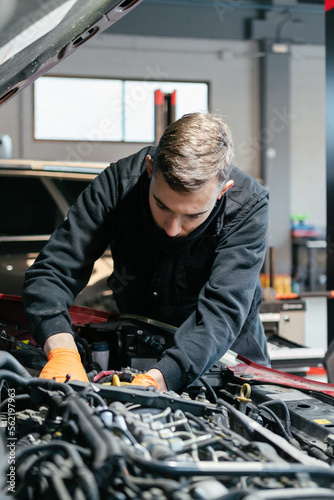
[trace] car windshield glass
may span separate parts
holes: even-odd
[[[56,227],[62,222],[63,217],[54,200],[38,178],[18,177],[2,177],[0,184],[0,236],[40,235],[47,234],[51,234]]]

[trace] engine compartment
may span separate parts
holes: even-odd
[[[1,407],[1,498],[34,499],[106,499],[181,500],[330,499],[334,498],[334,385],[311,381],[258,366],[243,358],[229,354],[199,380],[180,394],[170,391],[163,393],[152,387],[146,388],[130,385],[133,376],[141,370],[138,360],[156,356],[170,340],[171,332],[163,333],[162,324],[143,324],[143,318],[99,319],[85,316],[83,310],[73,310],[73,323],[78,336],[78,345],[89,376],[90,383],[68,381],[62,384],[36,377],[46,360],[38,345],[34,345],[24,324],[20,302],[14,307],[12,301],[0,310],[1,334],[0,369]],[[92,339],[111,338],[111,366],[105,372],[92,362],[89,352]],[[112,368],[115,356],[125,365]],[[18,321],[10,323],[15,309]]]

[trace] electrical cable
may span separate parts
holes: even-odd
[[[278,405],[282,407],[283,407],[285,414],[285,419],[286,431],[292,440],[293,436],[291,430],[291,422],[289,409],[284,400],[276,400],[266,401],[258,405],[259,408],[270,406]]]
[[[216,394],[213,389],[211,385],[202,377],[199,378],[199,379],[201,383],[202,383],[209,393],[211,398],[210,401],[211,402],[215,404],[217,403],[217,398]]]
[[[217,399],[217,404],[222,406],[226,408],[242,425],[245,429],[248,432],[249,436],[253,436],[255,431],[254,432],[254,428],[251,425],[246,416],[230,404],[220,398]]]
[[[114,425],[114,424],[107,427],[110,431],[116,431],[122,434],[129,440],[132,445],[138,445],[138,442],[134,437],[128,430],[124,429],[118,425]]]
[[[282,433],[285,438],[290,444],[294,445],[294,442],[293,437],[290,437],[277,415],[269,408],[261,404],[257,406],[259,407],[258,408],[263,411],[263,410],[267,412],[274,420],[277,424]]]

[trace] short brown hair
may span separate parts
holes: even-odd
[[[175,191],[188,192],[193,192],[198,190],[210,180],[216,177],[219,183],[223,186],[229,178],[231,172],[233,157],[233,143],[230,129],[219,115],[207,113],[192,113],[186,115],[169,125],[163,134],[158,144],[153,160],[153,172],[161,172],[169,186]]]

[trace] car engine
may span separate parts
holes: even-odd
[[[97,323],[75,320],[76,339],[90,382],[68,381],[64,383],[38,378],[39,371],[46,361],[42,350],[35,345],[22,322],[8,324],[8,312],[1,316],[0,382],[1,386],[1,438],[0,442],[1,498],[32,500],[36,498],[90,500],[104,499],[183,500],[197,499],[210,500],[334,499],[334,386],[310,381],[262,367],[230,353],[183,393],[161,392],[153,387],[141,387],[130,384],[135,374],[141,372],[140,362],[145,363],[159,354],[170,340],[171,332],[163,332],[161,325],[133,317]],[[110,338],[109,370],[104,370],[90,357],[92,339]]]

